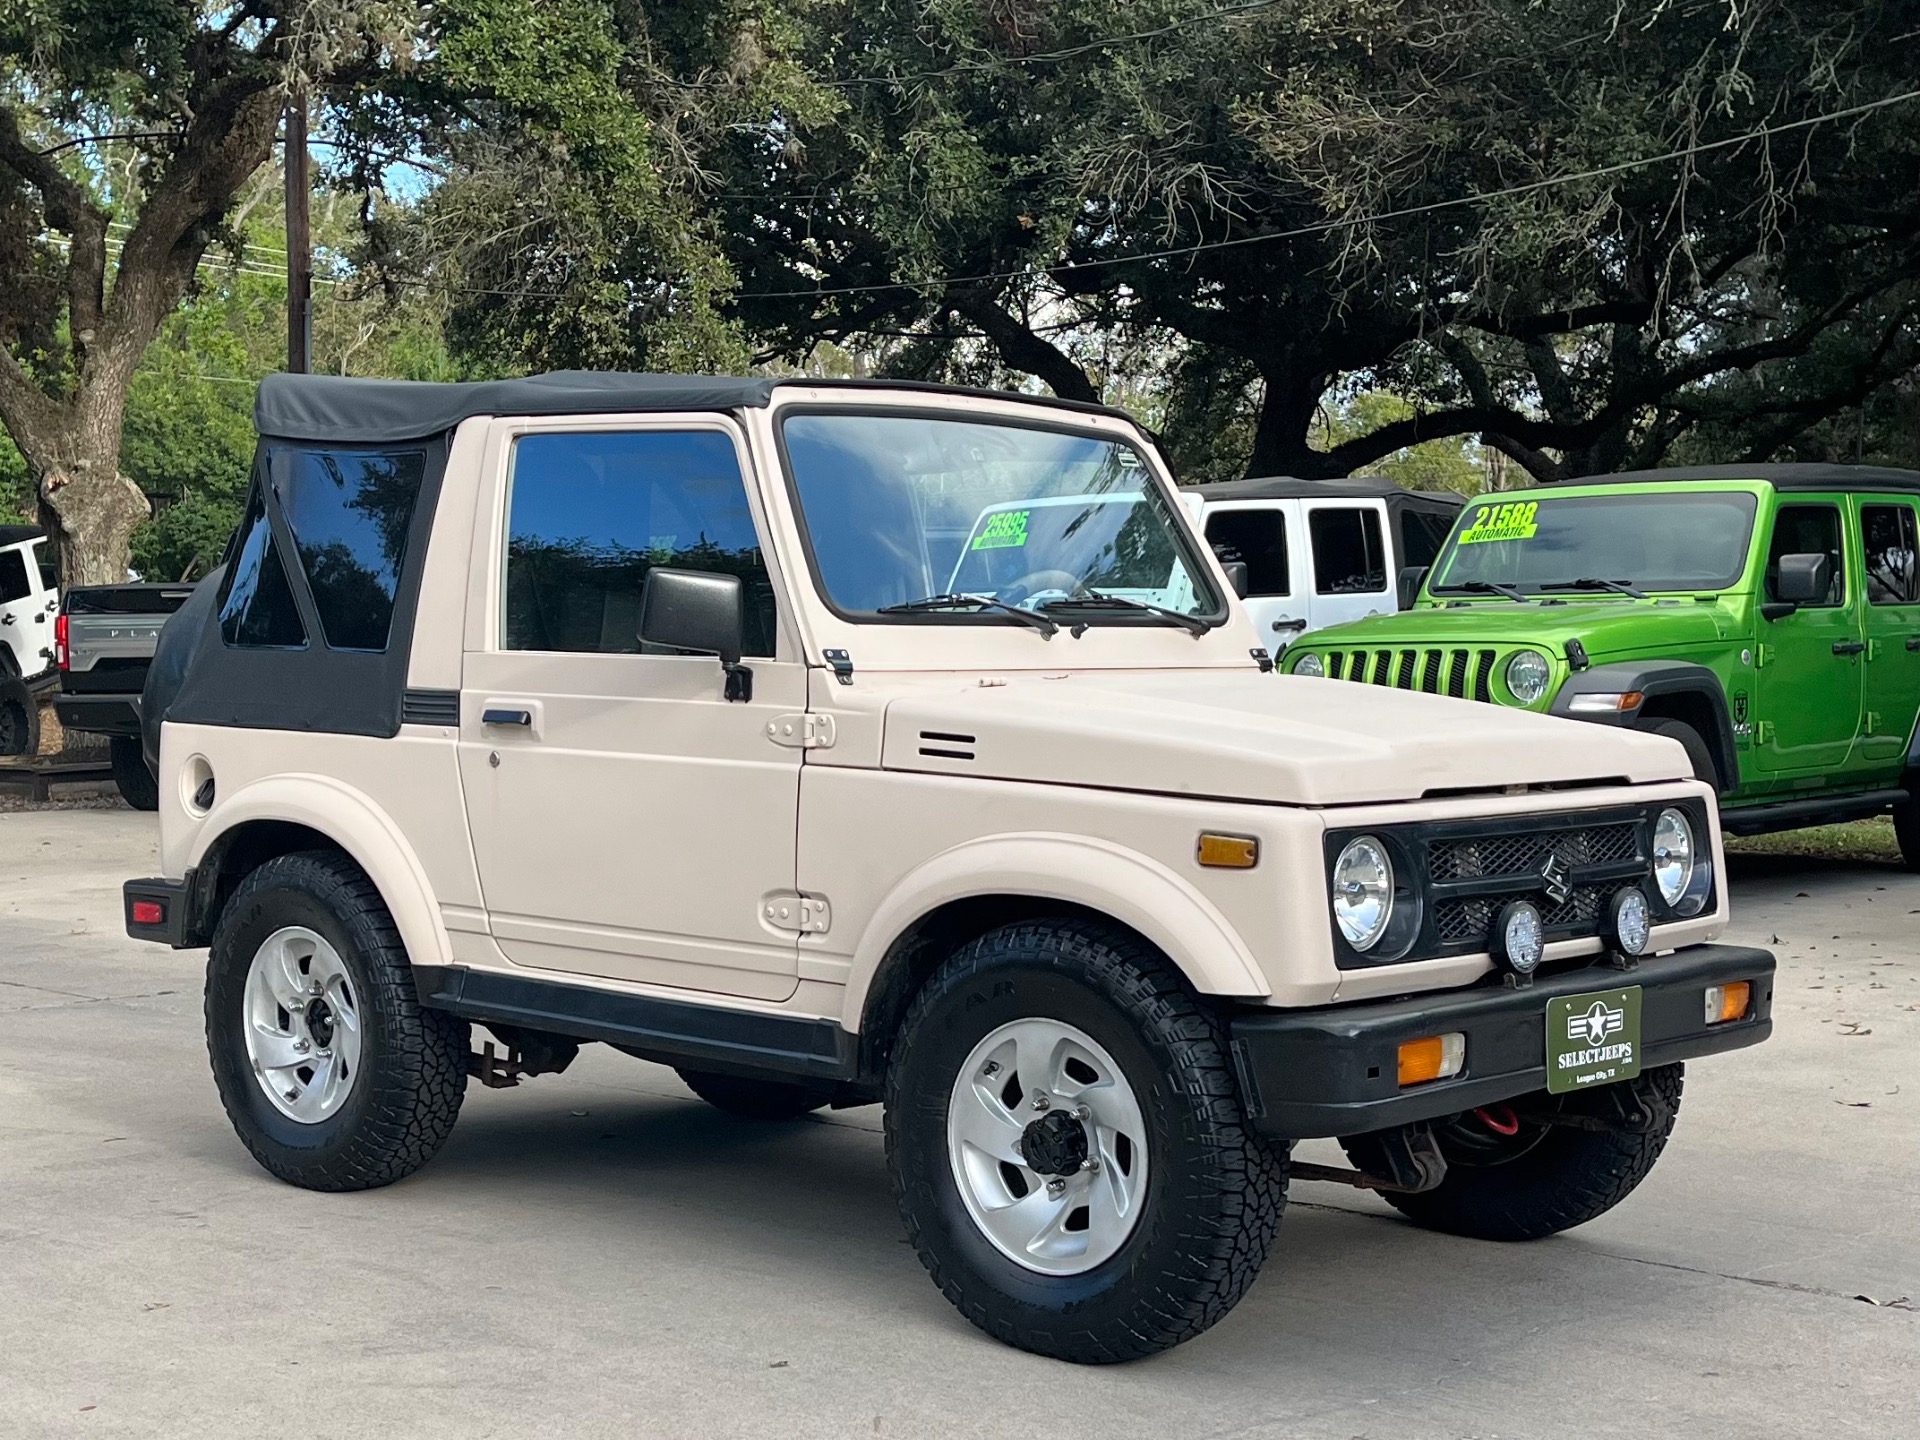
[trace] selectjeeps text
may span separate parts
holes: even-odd
[[[1679,1107],[1682,1063],[1767,1036],[1773,957],[1717,944],[1728,906],[1713,795],[1672,740],[1414,693],[1271,675],[1268,655],[1140,428],[1115,410],[921,386],[572,374],[456,387],[278,375],[261,386],[253,497],[223,565],[165,628],[141,715],[158,733],[163,876],[126,885],[129,933],[210,952],[206,1013],[217,1084],[239,1136],[273,1175],[321,1191],[381,1186],[427,1163],[453,1126],[470,1075],[494,1085],[564,1068],[590,1040],[674,1066],[713,1105],[764,1120],[884,1100],[888,1156],[908,1234],[935,1281],[969,1320],[1014,1345],[1082,1362],[1137,1358],[1200,1334],[1245,1294],[1275,1239],[1296,1138],[1340,1136],[1354,1168],[1292,1166],[1293,1174],[1370,1186],[1423,1226],[1500,1241],[1551,1235],[1621,1202],[1660,1156]]]

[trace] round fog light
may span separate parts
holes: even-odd
[[[1528,901],[1514,901],[1505,906],[1497,917],[1491,939],[1491,947],[1496,958],[1517,975],[1530,975],[1542,960],[1544,948],[1544,927],[1539,910]]]
[[[1614,947],[1623,954],[1636,957],[1644,952],[1650,937],[1650,910],[1645,894],[1637,887],[1626,887],[1614,895],[1609,906],[1609,936]]]

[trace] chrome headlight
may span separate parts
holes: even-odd
[[[1662,901],[1669,907],[1675,907],[1687,893],[1695,868],[1695,848],[1692,828],[1685,814],[1679,810],[1669,808],[1661,811],[1657,818],[1653,834],[1652,872]]]
[[[1506,666],[1505,677],[1507,688],[1514,698],[1522,704],[1531,705],[1544,696],[1551,678],[1550,666],[1544,656],[1535,651],[1525,649],[1515,652]]]
[[[1349,842],[1341,851],[1332,870],[1332,908],[1337,925],[1347,942],[1357,951],[1364,952],[1377,944],[1386,931],[1393,912],[1394,882],[1393,868],[1384,844],[1373,836],[1361,836]]]
[[[1309,652],[1303,655],[1294,665],[1292,673],[1315,678],[1323,678],[1325,674],[1324,662],[1318,654]]]

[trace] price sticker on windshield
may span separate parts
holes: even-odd
[[[1031,512],[1027,510],[999,512],[988,517],[985,526],[969,547],[975,551],[1002,548],[1017,548],[1026,546],[1028,522]]]
[[[1482,507],[1476,514],[1473,524],[1460,535],[1457,543],[1461,545],[1532,539],[1537,533],[1536,517],[1539,502],[1510,502]]]

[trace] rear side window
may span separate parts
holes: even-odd
[[[1916,574],[1916,554],[1920,549],[1920,531],[1912,505],[1864,505],[1861,514],[1868,600],[1875,605],[1920,604],[1920,574]]]
[[[229,553],[232,558],[220,609],[221,634],[226,645],[243,648],[301,649],[308,643],[257,487]]]
[[[30,594],[33,588],[22,552],[17,548],[0,553],[0,604],[10,603],[24,598]]]
[[[1314,556],[1315,589],[1321,595],[1381,592],[1387,588],[1386,566],[1378,513],[1371,509],[1355,507],[1322,507],[1309,514],[1309,530]]]
[[[1766,585],[1769,598],[1778,598],[1776,585],[1781,557],[1793,554],[1825,554],[1830,558],[1831,580],[1827,596],[1815,607],[1832,607],[1844,604],[1847,592],[1840,515],[1838,506],[1827,504],[1797,504],[1782,506],[1777,513],[1766,573]]]
[[[1285,512],[1277,510],[1248,509],[1215,511],[1206,518],[1206,537],[1223,561],[1242,561],[1248,568],[1248,598],[1289,595],[1291,591],[1287,549]]]
[[[329,649],[381,652],[387,648],[406,545],[425,473],[425,452],[336,451],[287,447],[273,452],[272,475]]]
[[[748,504],[732,438],[716,430],[533,434],[517,441],[513,462],[505,590],[504,649],[541,651],[639,653],[638,612],[646,573],[655,565],[733,574],[742,578],[745,615],[744,654],[772,657],[776,630],[773,589]]]
[[[1408,567],[1431,567],[1449,535],[1456,517],[1408,507],[1401,512],[1401,536],[1404,554],[1401,563]]]

